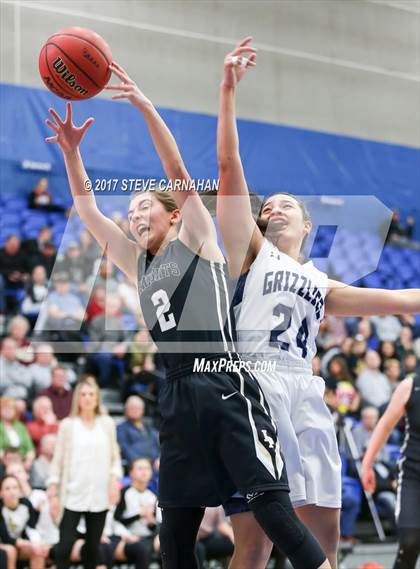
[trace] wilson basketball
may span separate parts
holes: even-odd
[[[62,30],[50,36],[42,48],[39,57],[39,69],[41,77],[48,89],[58,96],[68,100],[81,100],[90,98],[98,94],[108,82],[111,75],[109,65],[112,61],[111,49],[101,36],[91,30],[78,27],[70,27]]]

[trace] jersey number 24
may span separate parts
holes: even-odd
[[[281,320],[280,324],[273,329],[270,334],[270,340],[269,345],[273,347],[278,347],[283,350],[289,351],[289,343],[280,339],[281,334],[285,333],[290,327],[292,319],[292,308],[280,303],[273,308],[273,315],[282,319]],[[301,323],[296,336],[296,344],[302,351],[302,357],[306,359],[307,352],[308,326],[306,318],[304,318]]]

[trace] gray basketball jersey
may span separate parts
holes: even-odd
[[[328,289],[328,276],[316,268],[311,261],[301,264],[282,252],[270,241],[264,239],[263,246],[247,273],[240,277],[234,298],[234,306],[237,329],[237,348],[244,358],[270,357],[283,361],[287,364],[311,368],[311,362],[316,352],[316,338],[324,312],[325,297]]]

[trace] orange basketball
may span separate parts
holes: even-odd
[[[112,61],[111,51],[107,43],[96,33],[88,29],[77,27],[64,29],[50,36],[42,48],[39,57],[39,69],[41,77],[47,88],[57,95],[68,100],[81,100],[90,98],[98,94],[108,82],[111,75],[109,65]]]

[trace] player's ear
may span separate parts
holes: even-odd
[[[309,220],[305,220],[304,222],[304,226],[305,236],[308,236],[310,233],[312,229],[312,222]]]
[[[170,221],[171,225],[173,225],[178,224],[181,220],[181,213],[179,209],[176,209],[171,212],[171,217]]]

